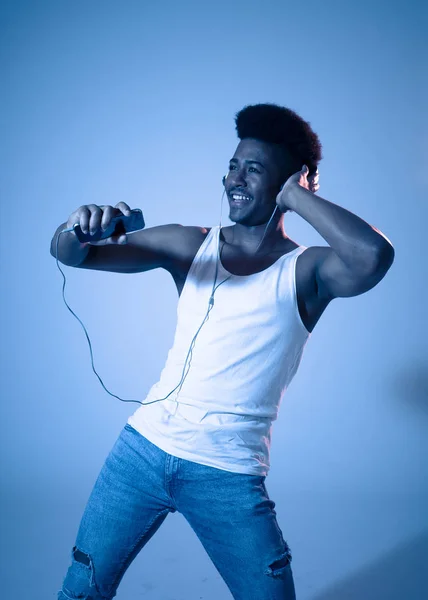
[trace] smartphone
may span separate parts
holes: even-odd
[[[145,223],[141,209],[132,209],[130,216],[125,216],[120,209],[115,209],[116,214],[112,219],[107,229],[104,232],[100,227],[92,236],[89,232],[84,234],[78,223],[73,226],[76,236],[81,243],[85,242],[98,241],[112,236],[113,235],[119,235],[136,231],[145,228]]]

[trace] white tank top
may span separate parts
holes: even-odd
[[[307,248],[302,246],[282,256],[272,265],[259,273],[243,276],[231,275],[219,261],[216,286],[223,281],[214,294],[214,304],[197,337],[186,367],[187,376],[179,387],[191,342],[206,316],[215,276],[220,232],[220,225],[211,229],[192,262],[178,303],[177,324],[174,340],[158,382],[151,387],[144,403],[163,398],[177,388],[166,400],[141,406],[128,418],[128,423],[154,444],[172,455],[205,465],[232,472],[266,476],[270,466],[269,460],[272,423],[277,417],[281,399],[299,366],[305,344],[310,336],[300,317],[296,298],[295,267],[297,257]]]

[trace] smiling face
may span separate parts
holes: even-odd
[[[229,165],[229,172],[225,183],[225,187],[230,207],[229,217],[231,221],[249,226],[264,224],[269,220],[276,205],[276,198],[285,180],[300,168],[288,153],[275,145],[252,138],[244,138],[238,145]]]

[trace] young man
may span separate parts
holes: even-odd
[[[269,469],[270,434],[282,396],[298,368],[305,344],[324,310],[333,298],[357,296],[376,286],[394,261],[394,248],[382,233],[345,209],[318,196],[318,164],[321,159],[321,144],[309,124],[290,109],[271,104],[247,106],[235,116],[239,141],[224,182],[234,226],[210,228],[169,225],[147,228],[128,237],[121,236],[82,246],[70,231],[58,245],[62,263],[77,267],[133,274],[160,267],[166,269],[175,281],[179,296],[177,327],[174,342],[158,382],[151,389],[144,403],[131,415],[106,460],[86,506],[59,599],[82,598],[97,600],[113,598],[124,572],[170,512],[180,511],[189,522],[236,600],[295,599],[290,549],[276,520],[275,504],[269,497],[264,483]],[[295,243],[285,234],[283,216],[289,210],[296,212],[319,232],[329,245],[306,248]],[[114,207],[81,206],[54,235],[50,252],[54,254],[58,232],[78,221],[84,231],[108,226]],[[130,209],[124,202],[117,205],[126,215]]]

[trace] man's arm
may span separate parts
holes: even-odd
[[[318,247],[314,264],[314,275],[320,295],[329,299],[354,296],[364,293],[379,283],[393,263],[395,252],[391,243],[382,232],[351,212],[322,198],[307,189],[307,169],[303,168],[301,172],[294,175],[287,181],[277,198],[279,207],[291,209],[312,225],[329,244],[329,248]]]
[[[186,228],[178,224],[169,224],[143,229],[127,235],[128,239],[127,244],[97,245],[88,244],[82,249],[76,250],[75,256],[64,248],[64,256],[74,257],[63,263],[74,267],[121,273],[137,273],[159,268],[169,269],[176,259],[186,252]],[[70,236],[68,244],[80,247],[84,246],[78,242],[74,232],[68,232],[61,235],[61,237]],[[51,254],[55,257],[56,239],[60,230],[66,228],[66,223],[58,228],[51,243]],[[59,256],[61,256],[61,239],[60,237],[59,249]]]

